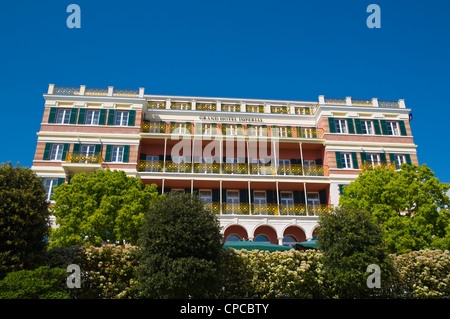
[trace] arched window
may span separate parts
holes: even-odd
[[[283,245],[288,246],[293,246],[297,241],[294,236],[290,235],[286,235],[283,239]]]
[[[228,236],[227,237],[225,241],[225,242],[229,242],[240,241],[241,239],[238,235],[232,234]]]
[[[270,242],[269,238],[267,236],[263,235],[259,235],[255,237],[254,240],[256,242]]]

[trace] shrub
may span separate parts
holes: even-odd
[[[33,270],[22,270],[9,273],[0,283],[0,299],[70,299],[69,291],[66,285],[67,274],[65,269],[57,268],[51,268],[47,266],[43,266]]]

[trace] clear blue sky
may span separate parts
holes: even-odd
[[[116,87],[133,89],[144,86],[147,94],[161,94],[317,101],[320,94],[330,97],[376,98],[390,100],[405,99],[406,106],[412,109],[414,118],[411,123],[420,163],[426,163],[441,181],[450,182],[449,158],[450,88],[450,1],[361,0],[279,1],[256,0],[200,1],[134,1],[79,0],[27,1],[3,1],[0,8],[0,33],[2,46],[0,51],[1,137],[0,162],[19,162],[23,167],[32,165],[44,104],[43,94],[51,83],[60,86]],[[73,2],[81,7],[81,29],[68,29],[66,7]],[[381,7],[381,29],[368,29],[366,8],[373,2]]]

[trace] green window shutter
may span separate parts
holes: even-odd
[[[333,117],[329,117],[328,119],[329,123],[330,133],[336,133],[335,119]]]
[[[123,158],[123,162],[127,163],[128,161],[129,163],[129,155],[130,147],[129,145],[125,145],[124,148]]]
[[[55,107],[51,107],[50,110],[48,119],[48,123],[55,123],[56,121],[57,108]]]
[[[75,143],[73,149],[73,153],[78,153],[80,152],[80,148],[81,144],[79,143]]]
[[[293,200],[295,204],[300,204],[301,202],[301,198],[300,191],[293,191]]]
[[[411,157],[410,154],[405,154],[405,158],[408,165],[412,165]]]
[[[212,189],[212,202],[214,203],[218,203],[219,201],[219,189]]]
[[[110,109],[108,113],[108,121],[107,125],[114,125],[115,121],[115,111],[114,109]]]
[[[85,124],[86,109],[84,108],[80,108],[78,116],[78,124]]]
[[[338,168],[342,168],[342,165],[341,152],[335,152],[337,167]]]
[[[64,161],[66,158],[66,156],[69,151],[70,144],[69,143],[65,143],[63,147],[62,160]]]
[[[387,162],[386,154],[384,153],[379,153],[380,158],[380,162],[385,163]]]
[[[361,134],[363,133],[362,131],[361,120],[356,118],[354,119],[355,123],[356,132],[357,134]]]
[[[292,137],[292,127],[291,126],[287,126],[288,136],[288,137]]]
[[[400,129],[400,130],[402,136],[407,136],[407,133],[404,121],[398,121]]]
[[[43,156],[43,160],[49,160],[50,156],[51,146],[52,148],[52,143],[47,143],[46,142]]]
[[[353,152],[351,153],[352,157],[353,167],[354,169],[358,169],[359,168],[358,164],[357,153],[355,152]]]
[[[106,121],[107,111],[107,109],[102,109],[100,110],[99,121],[99,125],[105,125]]]
[[[70,116],[69,120],[69,124],[76,124],[77,120],[78,112],[78,108],[73,108],[72,107]]]
[[[343,195],[343,189],[344,185],[342,184],[337,185],[339,186],[339,194],[342,195]]]
[[[374,119],[373,121],[374,129],[376,135],[381,135],[381,132],[379,120]]]
[[[367,154],[365,152],[361,152],[360,154],[361,158],[361,163],[367,162]]]
[[[347,120],[348,132],[351,134],[355,134],[354,124],[353,123],[353,119],[349,118],[345,119]]]
[[[57,186],[59,186],[65,182],[65,178],[58,178]]]
[[[267,203],[269,204],[273,204],[274,202],[274,191],[270,190],[267,190],[266,192],[267,196],[266,194],[267,198]],[[252,202],[254,202],[253,199]]]
[[[106,147],[105,160],[106,162],[110,162],[111,161],[112,153],[112,145],[107,145]]]
[[[239,199],[240,203],[248,203],[248,191],[244,189],[240,189],[242,190],[239,190]]]
[[[134,110],[130,110],[128,116],[128,126],[134,126],[135,124],[135,119],[136,111]]]
[[[396,163],[395,162],[395,154],[389,153],[390,162]]]
[[[327,199],[326,192],[325,190],[321,190],[320,192],[319,190],[319,198],[320,204],[327,204]]]
[[[102,144],[97,144],[96,143],[95,148],[94,152],[97,154],[100,153],[101,155],[102,149]]]
[[[383,120],[380,120],[381,127],[382,129],[383,135],[388,135],[387,121],[382,119]]]

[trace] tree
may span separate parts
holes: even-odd
[[[54,198],[56,204],[50,209],[56,218],[56,223],[59,227],[50,232],[50,241],[51,247],[58,246],[87,245],[92,244],[98,246],[105,242],[126,242],[132,244],[136,243],[144,214],[153,199],[157,197],[156,185],[144,185],[140,179],[128,176],[122,171],[101,170],[96,173],[92,173],[88,176],[84,173],[77,174],[71,179],[69,184],[63,184],[55,189]]]
[[[372,213],[376,221],[381,224],[385,231],[384,241],[391,253],[405,253],[415,250],[428,249],[450,249],[450,213],[448,209],[450,201],[446,193],[450,186],[439,182],[432,171],[425,164],[421,166],[402,164],[401,170],[397,171],[388,169],[378,168],[360,174],[358,178],[343,189],[339,204],[344,207],[364,209]]]
[[[188,194],[178,195],[171,194],[167,196],[163,195],[151,203],[151,207],[146,214],[138,243],[140,249],[138,255],[139,264],[137,273],[138,289],[142,297],[151,298],[203,298],[215,296],[219,287],[220,269],[221,258],[223,253],[222,242],[222,237],[217,216],[204,208],[204,204],[196,195],[192,196]]]
[[[42,180],[38,177],[28,168],[23,168],[18,165],[14,167],[10,164],[2,164],[0,170],[0,278],[3,278],[8,272],[24,269],[31,269],[39,265],[43,260],[46,247],[45,237],[48,233],[49,215],[45,191]]]
[[[361,298],[368,297],[374,294],[374,290],[370,289],[367,285],[367,279],[370,274],[367,271],[367,267],[372,264],[377,264],[385,275],[390,274],[390,268],[386,261],[387,257],[387,253],[382,242],[382,231],[378,224],[373,221],[373,217],[366,211],[359,209],[346,209],[338,207],[331,213],[322,214],[319,219],[318,237],[317,235],[319,247],[323,253],[323,259],[324,269],[330,279],[333,283],[333,290],[337,297],[342,298]],[[386,285],[388,281],[382,277],[382,284]],[[380,294],[379,290],[375,293]]]

